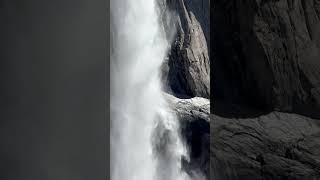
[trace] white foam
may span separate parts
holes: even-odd
[[[162,91],[160,77],[160,67],[166,55],[169,46],[159,24],[159,20],[156,8],[156,2],[152,0],[111,0],[111,66],[111,134],[110,138],[111,144],[111,180],[189,180],[188,175],[181,170],[181,156],[187,156],[187,150],[180,139],[178,121],[168,108],[169,107],[163,96]]]

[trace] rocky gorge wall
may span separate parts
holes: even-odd
[[[182,162],[185,170],[190,173],[194,171],[204,175],[207,180],[210,176],[210,160],[209,156],[210,122],[209,116],[210,110],[210,60],[209,55],[210,33],[209,22],[210,10],[210,0],[158,0],[159,6],[159,10],[161,14],[161,20],[164,26],[164,30],[167,35],[167,39],[171,40],[171,47],[166,60],[162,67],[162,78],[168,101],[172,108],[179,118],[181,126],[181,133],[189,148],[190,161],[186,160]]]
[[[320,11],[320,0],[216,0],[212,1],[206,0],[161,0],[162,5],[161,12],[174,12],[174,18],[169,20],[163,15],[163,21],[168,27],[173,26],[176,31],[167,60],[163,67],[163,79],[169,93],[173,95],[168,97],[171,101],[182,123],[182,132],[190,147],[192,161],[184,166],[203,169],[208,179],[217,180],[299,180],[320,179],[320,130],[319,126],[320,108]],[[209,112],[210,103],[208,100],[205,106],[198,106],[204,102],[197,97],[209,98],[211,95],[211,116]]]
[[[169,38],[172,42],[168,57],[166,62],[163,66],[163,79],[166,85],[167,90],[176,96],[183,98],[188,98],[197,96],[202,97],[209,98],[210,94],[210,63],[208,47],[210,35],[209,30],[209,0],[202,0],[198,1],[194,0],[159,0],[160,6],[160,10],[163,14],[162,19],[167,34],[171,35],[173,29],[175,35]],[[170,17],[167,16],[169,13]]]
[[[210,141],[211,179],[220,180],[299,180],[320,179],[320,145],[319,112],[320,48],[319,44],[320,26],[320,0],[215,0],[211,12],[211,23],[213,27],[211,31],[212,74],[211,78],[213,97],[211,101],[213,105],[211,118]]]
[[[248,0],[244,1],[228,0],[215,0],[213,4],[212,16],[213,29],[212,48],[214,59],[212,68],[214,72],[212,78],[215,99],[220,99],[232,105],[232,103],[255,107],[264,112],[277,111],[293,112],[319,118],[320,108],[320,14],[320,0]]]

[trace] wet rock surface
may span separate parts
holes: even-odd
[[[186,143],[189,151],[190,157],[190,161],[183,161],[183,166],[191,175],[195,172],[199,174],[203,174],[209,180],[210,166],[209,150],[210,142],[210,120],[209,115],[210,103],[208,99],[198,97],[189,99],[179,99],[171,95],[167,95],[168,102],[172,105],[172,109],[176,114],[180,121],[180,125],[182,137]]]
[[[194,179],[209,179],[210,163],[209,152],[210,140],[210,129],[209,116],[210,104],[209,100],[210,92],[210,64],[208,47],[209,43],[209,18],[210,14],[209,7],[209,0],[158,0],[160,7],[161,19],[167,39],[171,41],[171,45],[168,56],[162,67],[162,78],[165,86],[166,92],[171,94],[165,94],[171,107],[176,114],[180,122],[181,134],[188,148],[190,159],[183,160],[183,167]]]

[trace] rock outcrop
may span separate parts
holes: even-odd
[[[241,119],[235,119],[225,118],[214,115],[211,116],[211,158],[211,179],[216,180],[315,180],[320,179],[320,121],[312,119],[300,115],[275,112],[255,118]]]
[[[190,150],[190,162],[184,162],[184,167],[188,170],[201,170],[208,180],[315,180],[320,179],[320,121],[315,119],[320,117],[320,0],[249,0],[245,1],[233,0],[215,0],[211,12],[211,50],[207,49],[210,38],[208,16],[210,1],[178,0],[162,0],[163,23],[168,27],[173,27],[177,30],[172,42],[172,46],[167,61],[164,65],[163,78],[174,96],[167,96],[179,118],[181,122],[181,130]],[[210,103],[205,99],[197,97],[190,99],[177,99],[198,96],[208,98],[210,94],[209,79],[210,70],[209,65],[213,71],[211,78],[213,96],[212,105],[213,114],[209,116]],[[175,12],[171,19],[164,15],[170,12]],[[172,32],[167,32],[169,38]],[[200,8],[208,5],[204,10]],[[209,52],[212,57],[210,63]]]
[[[209,180],[210,168],[210,156],[209,152],[210,142],[210,119],[209,117],[210,103],[208,99],[197,97],[189,99],[179,99],[171,95],[166,94],[166,97],[172,108],[174,112],[177,116],[180,121],[181,131],[182,136],[187,145],[189,149],[190,161],[184,161],[183,165],[187,172],[193,175],[194,172],[198,174],[203,175]]]
[[[214,0],[211,20],[213,36],[212,41],[212,49],[213,59],[212,63],[213,75],[211,81],[213,85],[214,98],[223,100],[229,103],[244,104],[250,106],[256,107],[266,112],[275,110],[302,114],[314,117],[320,117],[320,0],[250,0],[246,1],[232,0]]]
[[[212,112],[210,124],[210,156],[211,164],[210,175],[212,180],[315,180],[320,179],[320,120],[320,59],[320,0],[315,0],[214,0],[211,15],[211,36],[212,74],[211,79],[213,96],[212,103]]]
[[[171,47],[167,61],[163,66],[163,78],[169,92],[170,92],[176,96],[183,97],[195,97],[197,96],[209,98],[210,94],[210,64],[208,47],[209,37],[209,0],[203,0],[199,1],[195,0],[159,0],[161,15],[162,13],[162,21],[164,25],[168,39],[172,40]]]
[[[209,8],[210,0],[158,0],[161,18],[167,38],[172,43],[169,52],[168,57],[162,67],[162,77],[166,90],[169,94],[165,94],[175,114],[176,113],[181,125],[181,134],[189,149],[190,159],[182,162],[185,169],[190,175],[196,179],[209,179],[210,165],[209,151],[210,141],[210,127],[209,116],[210,104],[209,100],[210,92],[210,63],[208,47],[210,37],[209,20],[210,13]]]

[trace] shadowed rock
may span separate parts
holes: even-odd
[[[273,112],[256,118],[240,119],[223,118],[215,115],[211,115],[211,125],[210,129],[211,133],[210,151],[211,165],[211,177],[215,180],[299,180],[320,179],[320,132],[319,121],[295,114],[290,114],[277,112]]]
[[[213,3],[213,9],[211,12],[212,33],[213,31],[212,45],[213,57],[212,66],[214,73],[211,80],[213,86],[214,98],[230,103],[242,104],[254,107],[269,112],[274,110],[297,113],[319,118],[320,114],[320,24],[319,14],[320,10],[320,0],[252,0],[248,1],[228,0],[215,0]]]

